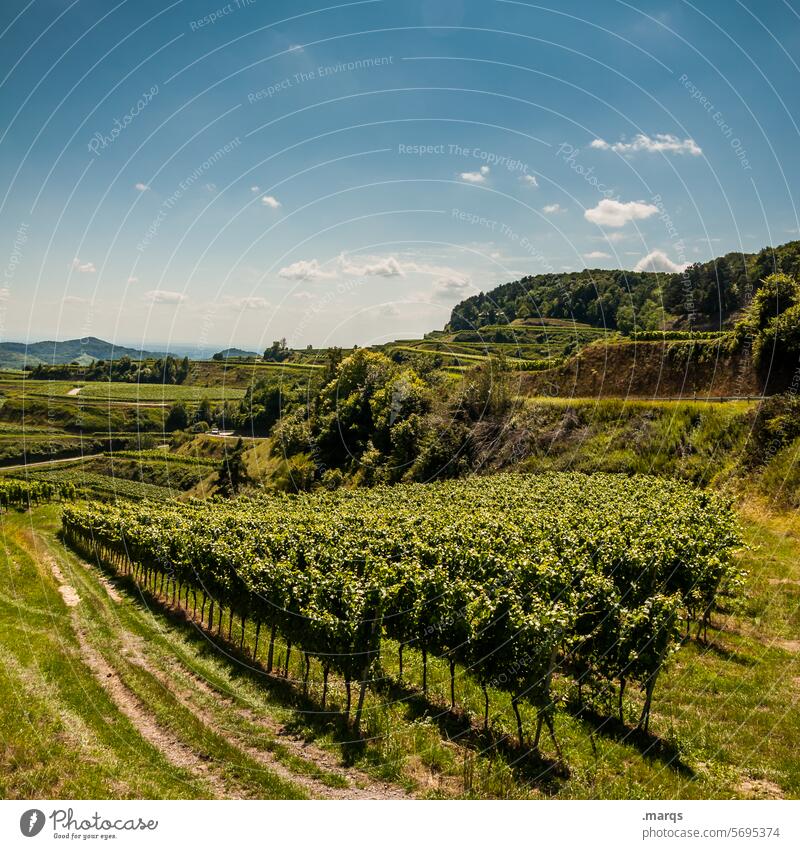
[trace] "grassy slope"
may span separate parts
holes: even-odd
[[[348,734],[337,713],[343,698],[341,686],[333,684],[327,715],[319,713],[320,670],[312,662],[309,698],[302,695],[303,657],[294,651],[288,683],[252,669],[234,647],[214,639],[120,582],[120,603],[112,601],[95,571],[61,548],[54,535],[58,525],[57,508],[41,508],[31,514],[10,514],[3,518],[4,557],[0,613],[3,767],[0,771],[0,796],[188,796],[218,794],[219,788],[190,767],[180,770],[168,763],[117,710],[82,661],[76,626],[146,706],[156,723],[206,762],[230,795],[292,795],[302,791],[271,773],[231,741],[237,734],[299,776],[315,775],[319,787],[337,786],[342,755],[375,779],[383,777],[427,795],[495,797],[706,798],[800,796],[800,768],[794,748],[800,732],[798,641],[800,582],[800,522],[776,521],[750,507],[744,516],[752,550],[742,555],[749,573],[746,603],[740,611],[716,615],[708,646],[690,641],[657,686],[652,738],[635,735],[630,728],[640,699],[635,692],[627,703],[627,727],[598,713],[578,716],[566,689],[555,723],[570,774],[556,763],[548,740],[543,761],[535,760],[512,743],[513,719],[506,697],[492,693],[491,734],[479,731],[483,695],[471,679],[459,673],[456,697],[469,711],[452,715],[447,708],[447,666],[433,662],[429,699],[419,693],[421,663],[415,652],[406,651],[404,688],[389,684],[382,698],[368,697],[366,715],[367,744],[347,747]],[[82,600],[71,612],[64,606],[46,562],[48,553],[57,559]],[[299,758],[276,731],[280,727],[314,741],[321,754],[317,761]],[[397,676],[395,653],[387,646],[384,663],[389,680]],[[253,715],[263,718],[268,727],[254,724]],[[279,643],[276,654],[282,661],[286,649]],[[147,660],[136,661],[136,645]]]

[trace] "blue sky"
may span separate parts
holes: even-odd
[[[798,126],[800,4],[786,0],[688,3],[681,0],[535,3],[486,0],[381,0],[340,4],[254,0],[196,2],[5,0],[0,17],[0,255],[3,265],[0,335],[4,341],[94,335],[123,343],[262,348],[280,336],[294,345],[366,344],[416,336],[442,326],[458,299],[526,274],[609,267],[672,269],[730,251],[749,251],[797,238]]]

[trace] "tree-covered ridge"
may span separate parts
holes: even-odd
[[[569,320],[598,327],[605,327],[627,333],[676,327],[716,328],[726,323],[732,314],[746,306],[765,278],[777,272],[800,277],[800,242],[795,241],[776,248],[766,247],[756,254],[730,253],[705,263],[697,263],[678,273],[635,272],[623,270],[587,269],[577,272],[528,276],[466,299],[453,309],[448,327],[453,332],[543,317]]]

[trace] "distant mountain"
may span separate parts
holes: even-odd
[[[0,368],[22,368],[35,366],[39,364],[67,364],[76,361],[84,365],[95,360],[118,360],[125,356],[135,359],[164,357],[163,353],[115,345],[95,337],[87,337],[64,341],[45,341],[28,344],[15,342],[0,343]]]
[[[213,355],[212,359],[217,360],[222,360],[242,358],[256,358],[261,359],[262,355],[259,353],[236,348],[228,348]]]

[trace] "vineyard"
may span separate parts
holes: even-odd
[[[120,498],[136,500],[150,499],[165,500],[170,499],[174,494],[170,488],[84,470],[81,459],[72,464],[64,463],[52,468],[34,469],[27,473],[27,480],[32,487],[38,485],[54,487],[58,490],[70,487],[76,492],[87,493],[99,498]],[[19,483],[19,481],[9,481],[9,483]]]
[[[537,751],[545,725],[558,754],[556,680],[576,690],[578,700],[621,707],[629,683],[642,690],[639,727],[647,731],[657,677],[681,642],[681,631],[694,625],[701,634],[720,595],[736,591],[740,576],[731,558],[740,541],[735,519],[722,499],[675,482],[607,475],[558,474],[538,476],[505,475],[455,482],[292,496],[262,496],[221,503],[66,505],[63,516],[64,540],[82,554],[99,558],[216,631],[226,633],[271,673],[276,670],[276,638],[286,646],[284,673],[293,647],[304,654],[306,684],[312,662],[321,667],[324,684],[321,701],[325,709],[330,673],[345,683],[345,715],[358,733],[367,690],[380,694],[385,686],[385,652],[397,650],[398,681],[427,693],[429,657],[450,666],[450,711],[458,711],[457,679],[463,675],[479,683],[484,695],[483,726],[489,723],[490,700],[495,693],[509,695],[521,748],[527,738],[519,706],[530,706],[537,712],[531,747]],[[420,681],[404,680],[404,653],[421,672]]]
[[[51,481],[0,479],[0,508],[5,509],[11,507],[26,508],[39,503],[57,500],[70,500],[74,498],[77,491],[73,482],[69,480]]]

